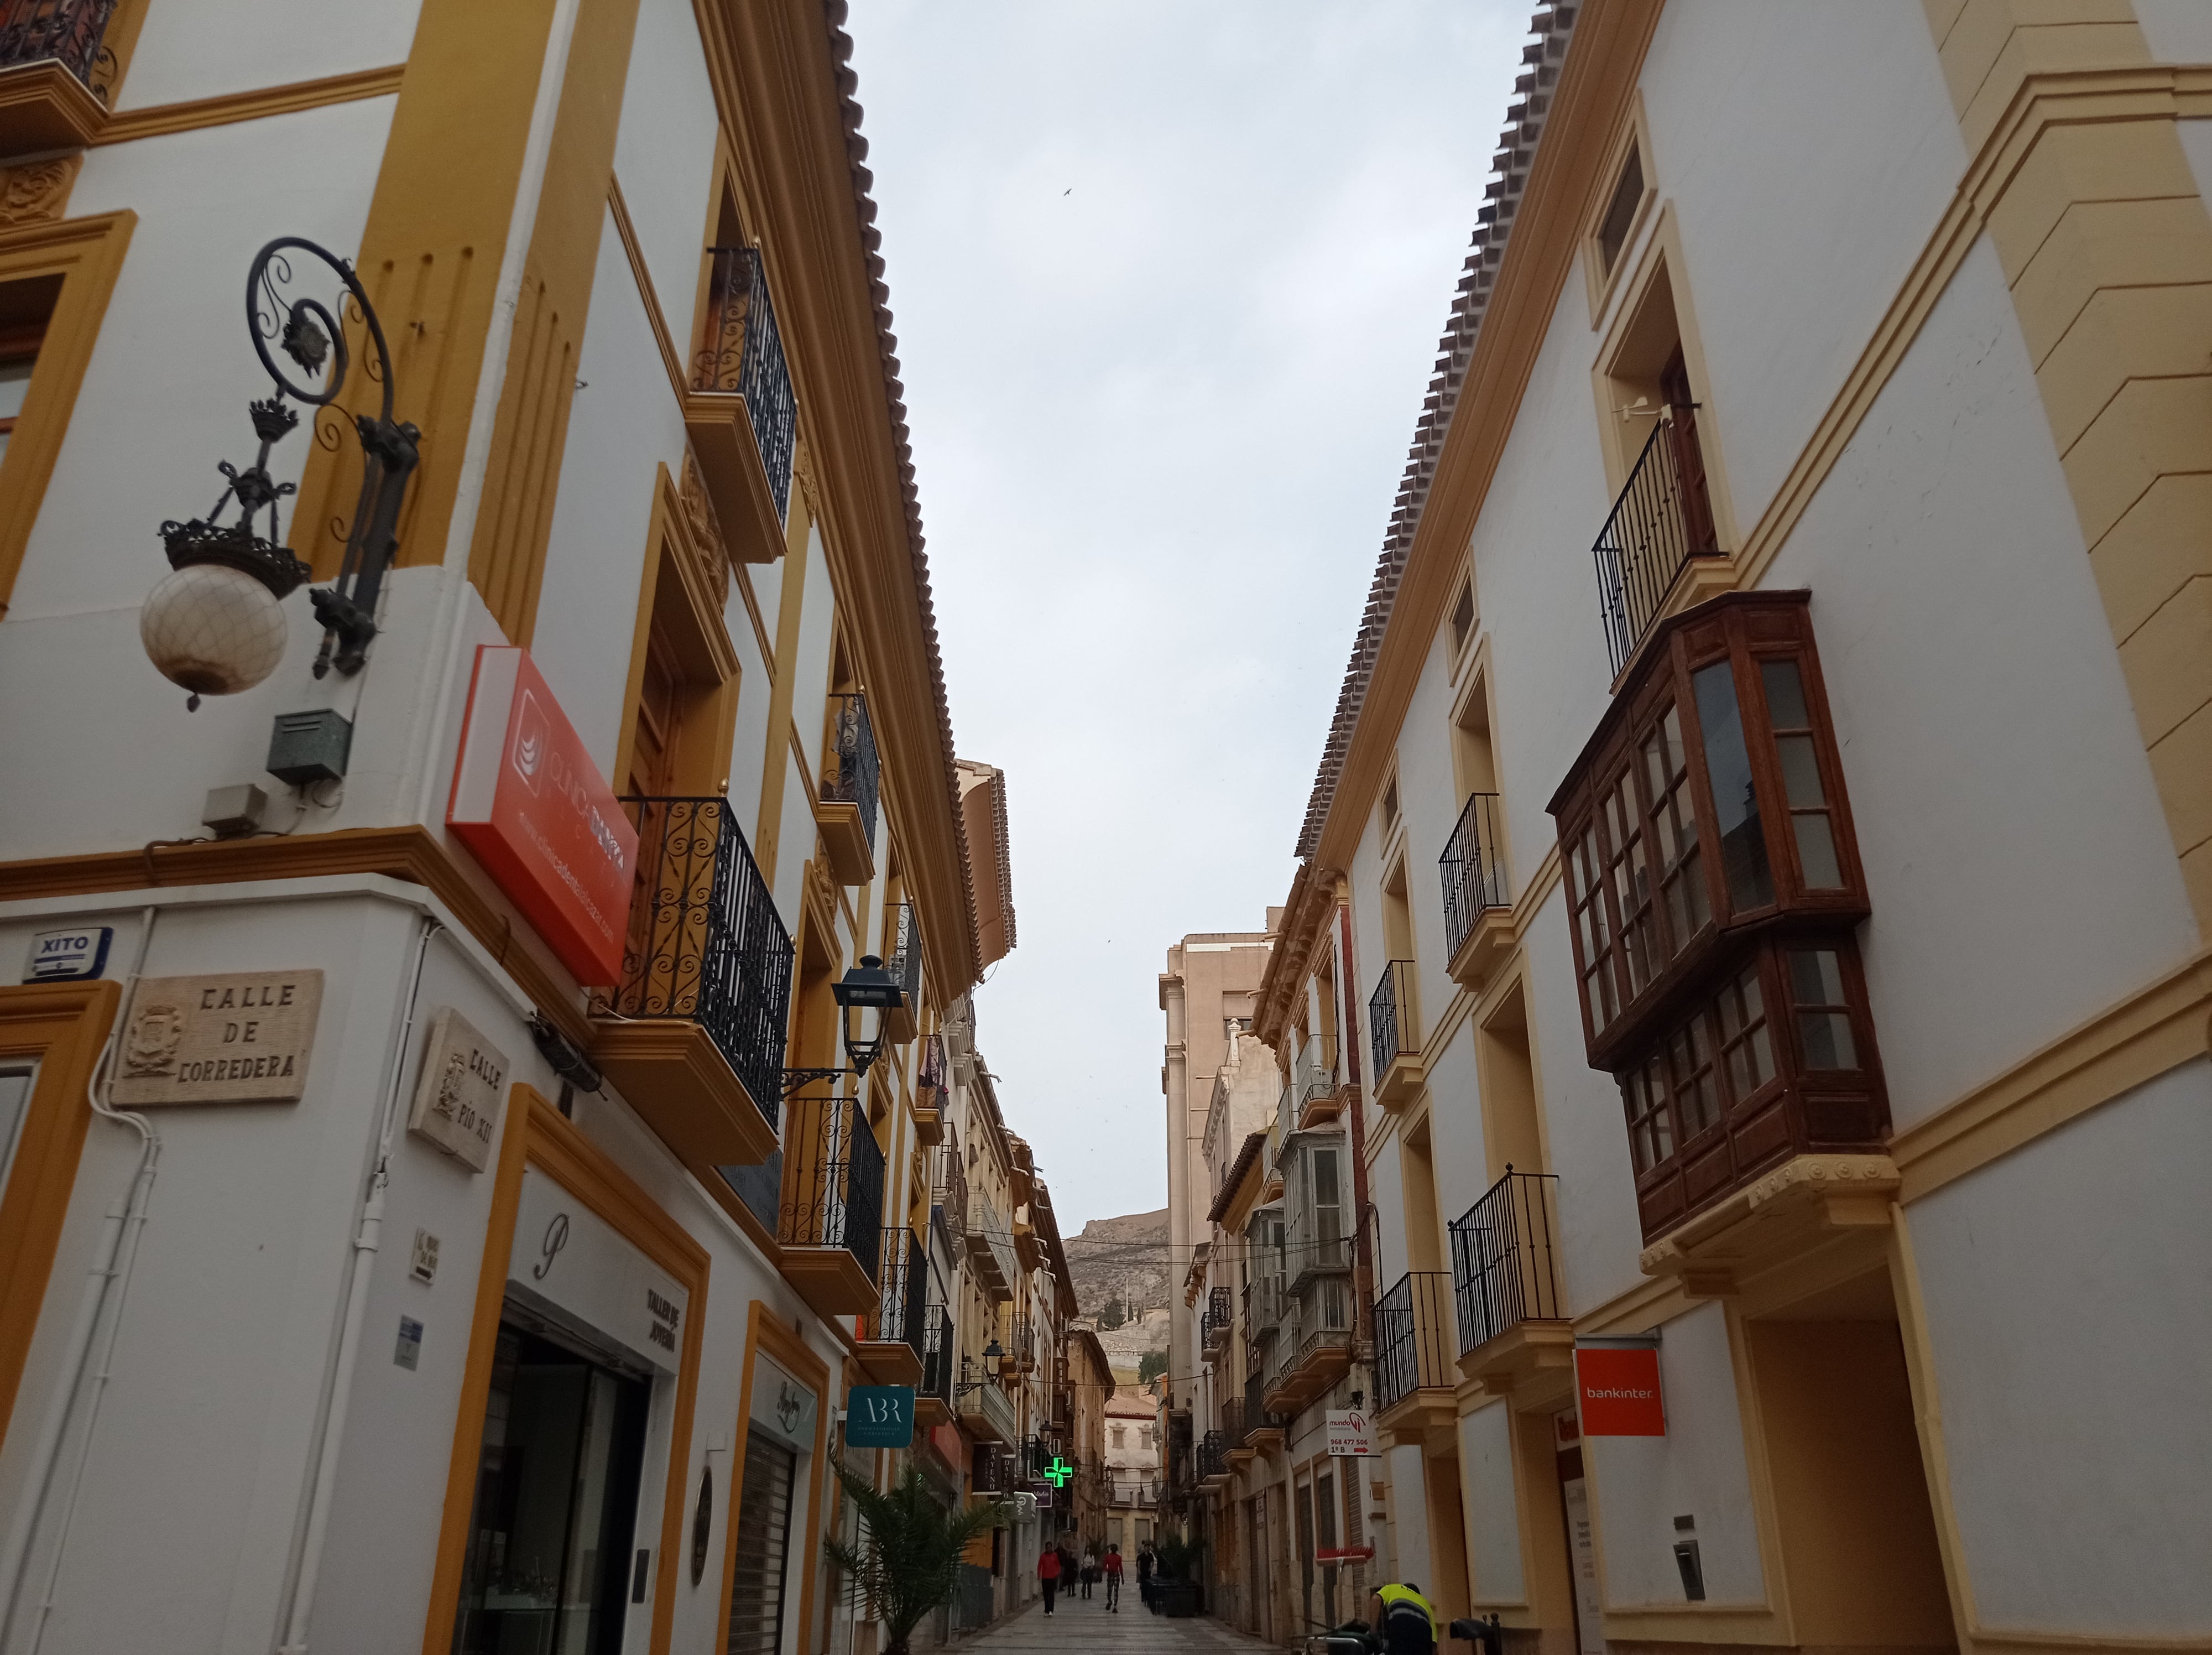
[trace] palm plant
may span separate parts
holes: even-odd
[[[939,1504],[918,1467],[908,1462],[890,1489],[877,1489],[870,1477],[833,1458],[831,1467],[860,1518],[854,1542],[825,1537],[825,1555],[844,1574],[853,1601],[866,1603],[886,1628],[884,1655],[908,1655],[912,1632],[928,1614],[951,1601],[957,1591],[962,1556],[972,1539],[1009,1521],[1005,1504],[997,1500],[948,1510]]]

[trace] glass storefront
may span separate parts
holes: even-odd
[[[454,1655],[617,1655],[631,1591],[631,1551],[650,1391],[649,1384],[508,1321],[501,1322],[495,1354],[453,1645]]]

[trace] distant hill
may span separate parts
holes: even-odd
[[[1174,1287],[1169,1247],[1169,1209],[1091,1220],[1078,1236],[1065,1238],[1064,1246],[1080,1316],[1100,1318],[1109,1301],[1125,1299],[1125,1312],[1168,1305]],[[1165,1330],[1164,1318],[1158,1323],[1163,1336]]]

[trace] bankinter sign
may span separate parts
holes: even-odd
[[[620,977],[637,845],[635,831],[524,648],[487,645],[479,649],[447,821],[580,983],[587,987],[613,985]]]
[[[1583,1437],[1666,1435],[1656,1348],[1622,1348],[1578,1347],[1575,1352],[1580,1429]]]

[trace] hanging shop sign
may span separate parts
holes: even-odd
[[[446,821],[519,908],[566,967],[586,987],[612,985],[620,977],[637,847],[637,834],[526,650],[514,646],[481,646]]]
[[[324,978],[319,969],[140,979],[125,1019],[112,1092],[113,1102],[125,1106],[298,1101],[303,1095]]]
[[[814,1389],[794,1378],[764,1354],[757,1354],[752,1378],[750,1415],[751,1424],[801,1455],[813,1451],[817,1400]]]
[[[1579,1425],[1583,1437],[1630,1436],[1663,1437],[1666,1433],[1656,1347],[1613,1348],[1578,1346],[1575,1351]]]
[[[88,980],[99,977],[103,973],[112,940],[112,926],[80,926],[33,934],[21,981],[27,983]]]
[[[912,1386],[855,1386],[848,1392],[844,1439],[847,1447],[897,1449],[910,1447],[914,1439],[915,1390]]]
[[[534,1165],[525,1170],[509,1260],[509,1293],[547,1312],[589,1341],[612,1342],[647,1364],[671,1374],[678,1371],[690,1307],[687,1291],[565,1187]]]
[[[1359,1409],[1332,1409],[1326,1412],[1326,1433],[1328,1453],[1332,1457],[1373,1457],[1376,1453],[1369,1415]]]
[[[451,1007],[441,1009],[434,1023],[408,1123],[408,1131],[480,1173],[488,1166],[505,1098],[508,1062],[505,1055]]]

